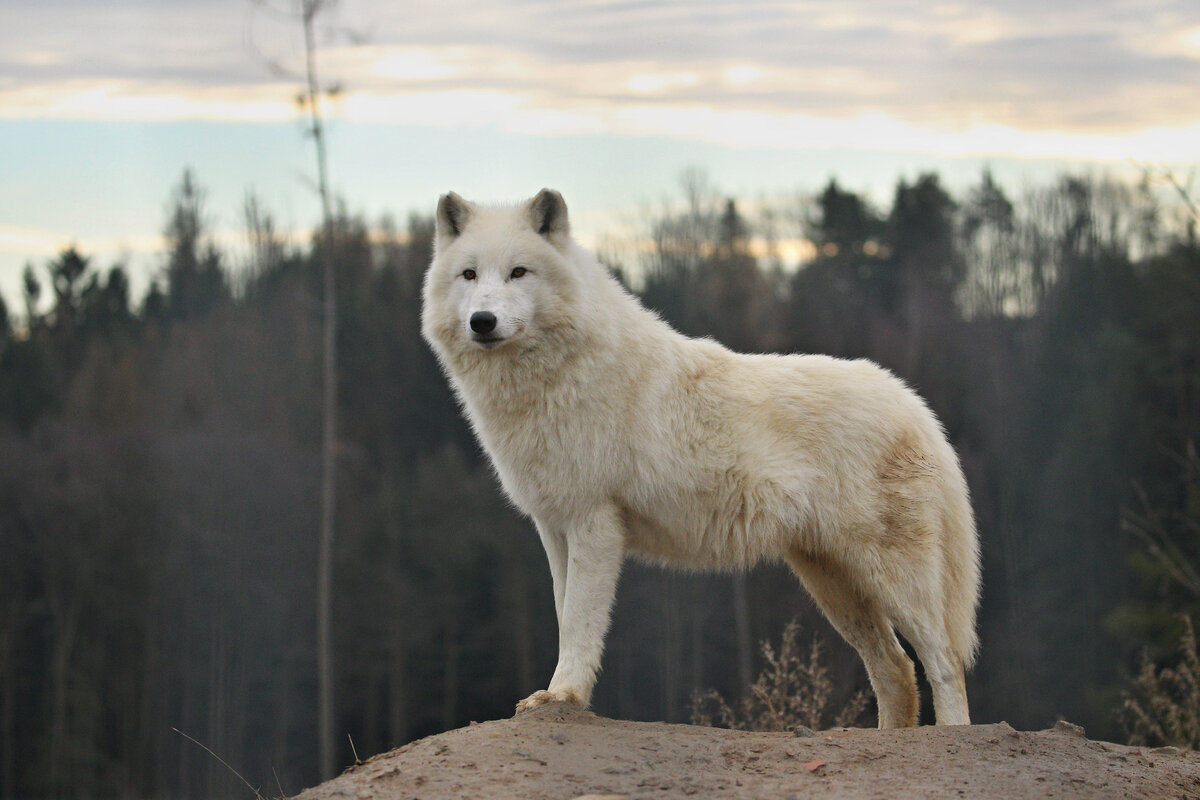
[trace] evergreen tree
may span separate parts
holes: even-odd
[[[883,233],[883,222],[860,195],[842,190],[835,179],[831,179],[817,199],[816,214],[808,216],[807,234],[816,247],[820,257],[829,258],[863,253],[869,242],[877,242]]]
[[[167,284],[167,312],[170,318],[180,320],[192,318],[205,314],[229,299],[230,293],[220,254],[208,235],[205,213],[205,192],[196,183],[190,170],[185,170],[180,183],[173,191],[164,234],[168,249],[166,272]]]
[[[787,314],[788,348],[795,350],[856,357],[871,353],[877,359],[887,361],[869,342],[881,336],[895,307],[899,293],[896,272],[884,259],[887,249],[881,240],[885,231],[884,221],[862,196],[843,189],[832,179],[802,213],[805,234],[816,248],[815,257],[792,277]],[[846,325],[845,320],[856,320],[854,325]]]
[[[888,230],[893,262],[909,283],[920,283],[944,297],[951,293],[962,277],[963,261],[957,247],[955,219],[956,203],[942,187],[937,173],[923,173],[911,186],[904,179],[898,183],[888,221]]]
[[[38,304],[41,294],[41,284],[37,277],[31,264],[26,264],[23,273],[22,282],[23,298],[25,309],[25,322],[27,330],[32,331],[39,319]]]

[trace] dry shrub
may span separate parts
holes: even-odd
[[[815,637],[806,656],[796,641],[801,626],[794,620],[785,627],[778,652],[765,639],[761,644],[765,666],[740,703],[732,705],[715,690],[694,694],[691,705],[691,724],[757,731],[785,731],[805,727],[816,730],[832,727],[848,727],[861,723],[871,698],[868,690],[857,691],[840,710],[833,709],[834,687],[826,666],[822,663],[823,641]]]
[[[1180,661],[1173,667],[1158,667],[1143,653],[1141,670],[1133,681],[1131,689],[1124,693],[1121,717],[1133,745],[1172,745],[1194,749],[1200,748],[1200,660],[1195,632],[1190,617],[1183,616],[1184,630],[1180,640]]]

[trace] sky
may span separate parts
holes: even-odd
[[[953,190],[970,185],[986,165],[1013,190],[1048,182],[1063,171],[1132,175],[1147,165],[1186,177],[1200,161],[1200,4],[1194,0],[1092,0],[1086,4],[1020,0],[657,1],[611,0],[341,0],[319,19],[319,70],[341,92],[327,105],[332,183],[352,211],[368,215],[429,213],[447,189],[483,201],[516,201],[548,185],[565,193],[576,232],[587,243],[633,229],[642,210],[676,194],[680,173],[699,166],[724,193],[740,197],[785,196],[817,190],[831,177],[885,205],[897,179],[936,169]],[[63,247],[74,242],[101,267],[123,260],[141,289],[163,266],[161,234],[171,191],[190,168],[205,191],[209,221],[220,243],[237,253],[244,200],[251,191],[299,241],[320,214],[312,188],[313,154],[293,101],[301,86],[302,36],[288,0],[40,0],[12,0],[0,10],[0,293],[15,310],[25,264],[39,269]]]

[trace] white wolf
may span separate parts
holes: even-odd
[[[733,353],[712,340],[686,338],[648,311],[570,237],[566,205],[559,193],[545,189],[529,202],[512,207],[484,207],[447,193],[438,203],[435,254],[424,283],[422,326],[511,502],[533,518],[549,559],[559,630],[559,659],[548,687],[519,702],[519,711],[557,700],[588,706],[598,671],[621,564],[627,552],[694,568],[745,568],[765,559],[788,562],[838,631],[861,654],[878,701],[880,728],[915,725],[918,706],[914,667],[897,640],[895,628],[913,645],[931,683],[937,724],[969,723],[964,673],[977,651],[975,617],[979,588],[978,545],[965,479],[939,423],[920,398],[889,372],[870,362],[811,355],[746,355]]]

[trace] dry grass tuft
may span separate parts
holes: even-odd
[[[860,690],[839,710],[833,709],[834,687],[826,667],[822,662],[823,642],[815,638],[807,654],[802,653],[797,641],[800,625],[794,620],[785,627],[778,652],[765,639],[761,645],[765,666],[740,703],[732,705],[714,690],[693,695],[691,706],[692,724],[756,731],[783,731],[804,728],[819,730],[831,727],[850,727],[861,723],[870,701],[870,691]]]
[[[1180,661],[1173,667],[1158,667],[1143,653],[1141,670],[1133,682],[1131,689],[1125,693],[1120,715],[1133,745],[1171,745],[1193,749],[1200,748],[1200,659],[1195,632],[1190,618],[1184,615],[1184,631],[1180,640]]]

